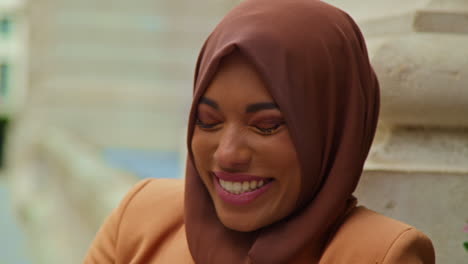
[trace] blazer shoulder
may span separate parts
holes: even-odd
[[[382,263],[387,264],[407,263],[434,264],[435,262],[435,252],[431,240],[424,234],[416,229],[412,228],[400,234],[394,241],[384,257]]]
[[[125,203],[125,214],[132,213],[145,213],[144,209],[154,208],[154,206],[161,207],[161,205],[165,205],[176,204],[182,200],[183,200],[184,185],[184,181],[180,179],[156,179],[152,178],[143,180],[136,184],[127,194],[122,203]]]
[[[363,263],[382,264],[405,263],[434,263],[434,250],[430,239],[421,232],[413,227],[404,223],[377,213],[364,207],[357,207],[348,215],[329,243],[322,257],[323,263]],[[410,259],[415,261],[405,261]]]
[[[176,228],[181,226],[183,221],[183,180],[161,179],[146,179],[135,184],[127,193],[120,203],[107,218],[100,228],[87,253],[84,263],[130,263],[135,253],[142,249],[147,248],[142,241],[155,241],[167,236],[161,235],[166,232],[167,234],[174,233]]]
[[[138,184],[129,192],[126,204],[119,205],[123,211],[121,217],[120,230],[130,228],[133,232],[137,229],[148,230],[145,223],[151,226],[166,225],[168,222],[179,221],[183,216],[184,181],[177,179],[147,179]]]
[[[125,203],[120,206],[122,211],[120,219],[120,223],[117,229],[116,248],[118,252],[136,252],[139,250],[145,250],[148,245],[153,245],[155,251],[155,245],[160,244],[177,232],[183,227],[183,215],[184,205],[183,201],[184,185],[184,180],[168,179],[149,179],[136,186],[139,189],[128,193],[133,196]]]

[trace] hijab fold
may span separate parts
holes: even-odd
[[[196,263],[206,264],[231,263],[252,263],[259,264],[288,263],[299,251],[309,248],[318,260],[323,249],[346,214],[356,206],[356,200],[352,195],[358,182],[375,133],[379,109],[379,83],[370,64],[364,39],[355,22],[344,12],[319,0],[245,0],[227,14],[210,35],[204,44],[199,55],[195,72],[193,104],[190,111],[187,142],[189,151],[186,169],[185,210],[186,233],[190,252]],[[240,232],[228,229],[218,219],[213,203],[195,167],[191,146],[198,102],[216,73],[222,59],[234,51],[242,53],[257,69],[285,118],[301,167],[301,191],[295,212],[284,219],[253,232]]]

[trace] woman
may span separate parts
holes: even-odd
[[[379,105],[378,81],[370,65],[363,37],[353,20],[344,12],[320,1],[310,0],[246,0],[231,11],[214,30],[205,43],[200,53],[195,74],[195,86],[188,131],[188,155],[185,181],[148,179],[137,184],[103,225],[89,251],[84,263],[322,263],[434,263],[434,252],[430,239],[412,227],[359,206],[352,194],[356,187],[376,129]]]

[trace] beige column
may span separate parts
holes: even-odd
[[[437,263],[464,263],[467,256],[462,244],[468,237],[462,230],[468,219],[468,36],[468,1],[461,0],[393,1],[371,1],[361,0],[358,4],[339,0],[330,2],[344,8],[355,18],[365,34],[372,62],[381,83],[381,118],[377,136],[365,167],[365,172],[356,193],[361,203],[377,211],[408,223],[422,230],[433,240],[436,249]]]

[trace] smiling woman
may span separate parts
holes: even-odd
[[[200,100],[197,111],[197,119],[192,141],[192,149],[197,169],[213,201],[218,217],[225,226],[238,231],[252,231],[277,221],[290,214],[295,207],[300,191],[300,165],[283,116],[281,112],[255,68],[240,52],[235,52],[224,58],[215,77]]]
[[[208,38],[199,55],[195,72],[194,92],[189,121],[187,140],[188,153],[185,180],[146,180],[134,187],[101,228],[86,257],[85,263],[159,263],[240,264],[311,263],[330,264],[343,263],[434,264],[434,251],[431,241],[415,228],[357,205],[357,200],[353,195],[375,134],[379,110],[379,84],[369,61],[365,43],[359,28],[346,13],[321,1],[309,0],[245,0],[224,18]]]

